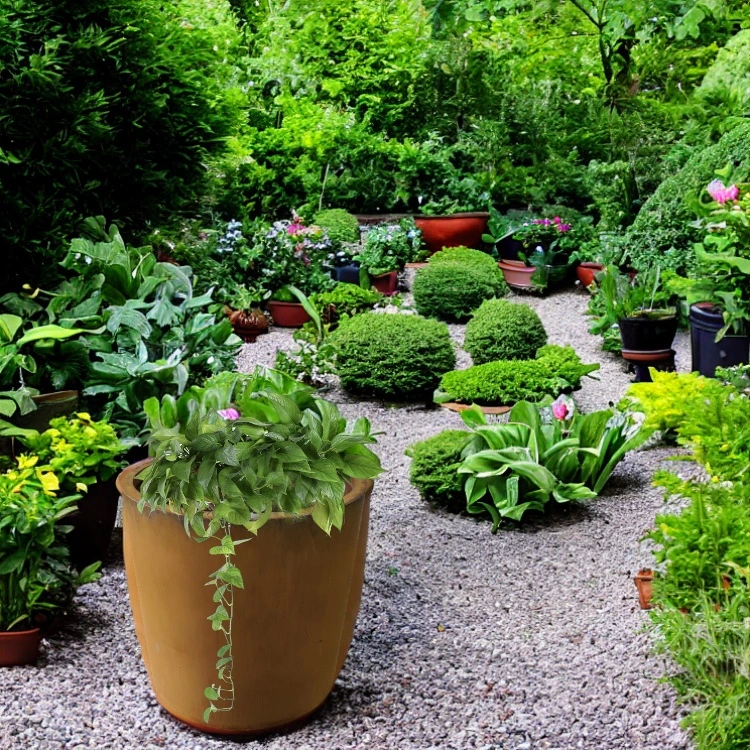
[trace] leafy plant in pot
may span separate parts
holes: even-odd
[[[245,343],[253,343],[259,335],[267,332],[269,327],[269,320],[259,307],[267,295],[261,289],[256,287],[252,288],[245,285],[237,285],[228,307],[228,316],[234,331]]]
[[[391,295],[396,293],[398,271],[419,256],[421,244],[421,232],[408,220],[404,220],[398,224],[386,224],[375,226],[367,232],[364,247],[356,258],[360,265],[360,284],[365,288],[373,287],[382,294]]]
[[[71,565],[65,538],[69,528],[63,519],[75,510],[76,495],[56,496],[59,486],[57,476],[47,467],[39,466],[37,457],[19,457],[18,466],[0,475],[0,667],[35,663],[44,627],[70,603],[79,585],[97,580],[98,562],[78,572]]]
[[[371,479],[381,472],[379,461],[367,446],[375,441],[365,418],[348,427],[336,406],[316,397],[313,390],[278,372],[260,369],[252,374],[224,373],[193,390],[181,409],[188,421],[176,424],[174,407],[165,409],[155,399],[146,404],[152,425],[153,460],[131,466],[120,475],[117,485],[123,496],[124,549],[131,602],[142,652],[157,699],[169,712],[198,729],[217,733],[240,734],[269,731],[307,716],[325,701],[343,664],[353,632],[363,581]]]

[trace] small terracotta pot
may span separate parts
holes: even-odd
[[[236,310],[228,309],[227,315],[233,327],[234,333],[238,336],[246,343],[252,343],[256,341],[258,335],[266,333],[269,327],[269,322],[267,317],[258,307],[250,310]]]
[[[421,230],[424,243],[431,254],[439,251],[446,247],[464,246],[470,248],[478,248],[482,240],[482,235],[486,232],[489,216],[488,212],[474,212],[472,213],[461,213],[445,216],[423,216],[415,217],[415,225]]]
[[[500,261],[498,264],[502,271],[507,284],[513,288],[526,289],[534,289],[531,278],[537,268],[528,266],[519,261]]]
[[[634,581],[638,591],[640,608],[646,610],[653,608],[651,602],[653,594],[653,586],[654,574],[652,570],[648,569],[641,569],[634,577]]]
[[[23,631],[0,632],[0,667],[9,667],[35,664],[38,658],[39,646],[42,636],[40,628],[35,628]]]
[[[268,309],[275,325],[282,327],[299,328],[309,321],[310,317],[304,309],[301,303],[295,302],[285,302],[274,300],[269,300],[268,305]]]
[[[213,613],[212,590],[204,585],[223,560],[209,554],[210,543],[201,545],[185,533],[182,515],[137,510],[140,495],[134,479],[149,463],[144,461],[124,469],[116,483],[123,497],[124,558],[136,632],[156,700],[173,716],[199,730],[212,733],[242,735],[271,732],[293,724],[313,714],[325,702],[344,663],[352,638],[363,585],[372,480],[352,480],[345,495],[345,518],[341,531],[334,529],[329,536],[314,524],[309,509],[296,517],[275,512],[255,537],[236,525],[232,526],[232,537],[251,540],[237,547],[233,562],[243,574],[244,589],[235,590],[233,620],[235,704],[231,711],[214,713],[207,724],[202,715],[208,704],[202,691],[216,681],[216,652],[225,642],[223,634],[213,631],[207,617]]]
[[[384,295],[391,296],[395,294],[397,290],[398,279],[398,275],[396,271],[385,273],[371,278],[371,284],[374,289]]]
[[[603,264],[591,262],[582,262],[577,266],[576,271],[577,277],[583,287],[589,288],[595,281],[596,274],[606,269]]]

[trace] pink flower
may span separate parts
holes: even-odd
[[[569,224],[560,223],[556,224],[556,226],[558,233],[565,233],[571,230],[573,225]]]
[[[561,396],[553,402],[551,409],[554,417],[563,422],[573,416],[573,403],[566,396]]]
[[[287,228],[287,233],[291,236],[295,236],[303,231],[305,228],[304,226],[298,223],[292,223]]]
[[[219,416],[227,420],[233,421],[239,419],[241,416],[240,412],[234,408],[228,408],[226,409],[218,410],[217,413]]]
[[[736,184],[726,187],[722,181],[715,179],[707,186],[706,190],[716,202],[722,205],[729,201],[736,201],[739,196],[739,189]]]

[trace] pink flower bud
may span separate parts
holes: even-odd
[[[219,416],[227,420],[233,421],[239,419],[241,416],[240,412],[234,408],[228,408],[226,409],[218,410],[217,413]]]
[[[571,401],[564,396],[560,396],[552,405],[552,412],[554,417],[563,422],[573,416],[573,407]]]

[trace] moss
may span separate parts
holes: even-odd
[[[463,488],[463,477],[457,473],[462,461],[461,452],[472,433],[459,430],[447,430],[409,447],[405,453],[412,459],[410,470],[410,481],[418,490],[423,499],[440,505],[454,512],[459,512],[466,508],[466,500]]]
[[[429,400],[443,375],[455,367],[455,353],[446,325],[414,315],[376,313],[368,312],[346,321],[330,336],[336,351],[336,371],[345,390],[362,396],[401,400]]]
[[[547,335],[542,322],[536,312],[527,305],[514,303],[504,300],[492,299],[484,302],[476,311],[466,330],[464,348],[471,354],[474,364],[482,364],[497,360],[520,359],[531,359],[535,357],[538,349],[547,343]]]

